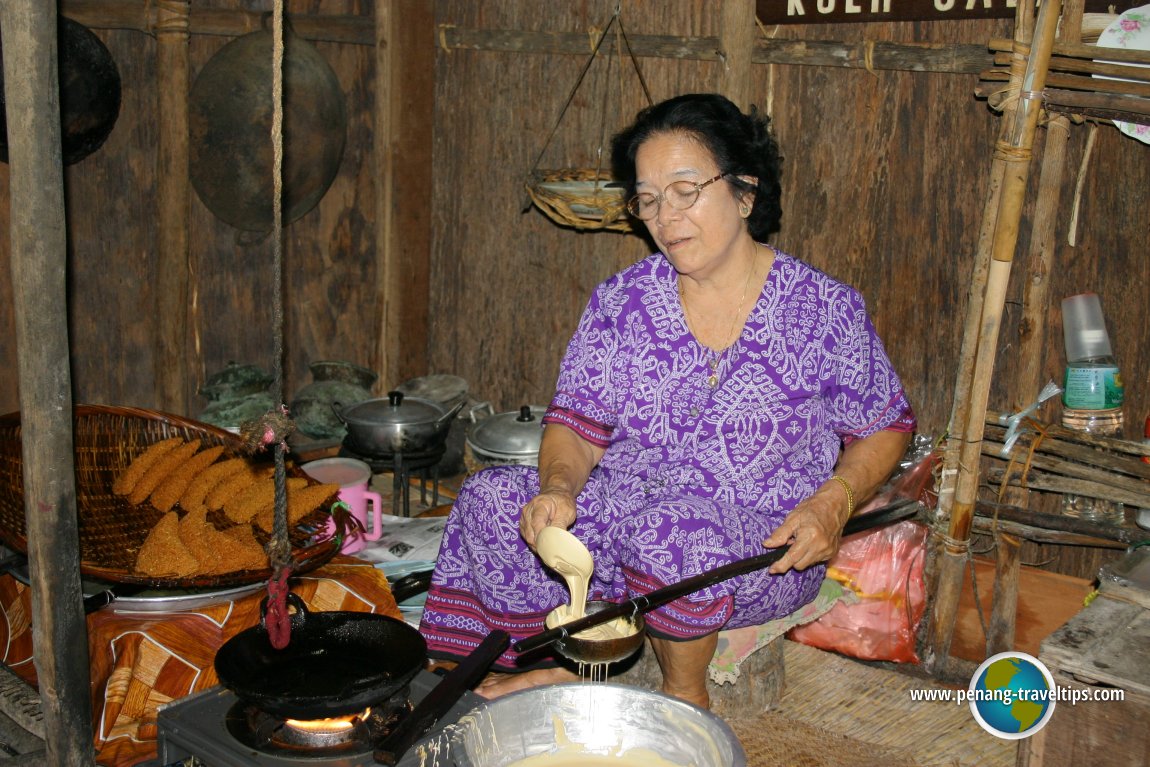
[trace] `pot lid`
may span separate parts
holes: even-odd
[[[483,453],[517,457],[538,455],[542,437],[541,418],[547,409],[543,407],[523,405],[518,412],[501,413],[478,421],[471,429],[468,436],[468,441],[474,449]]]
[[[379,398],[363,401],[347,409],[344,413],[345,419],[375,425],[412,425],[435,422],[445,415],[445,410],[435,403],[419,398],[407,396],[399,391],[389,391],[387,398]]]

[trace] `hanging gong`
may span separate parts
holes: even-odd
[[[118,69],[108,49],[96,35],[80,23],[61,16],[57,25],[57,46],[62,163],[66,165],[77,163],[98,149],[109,136],[118,117],[121,103],[121,82]],[[0,161],[8,163],[9,157],[6,122],[6,101],[4,96],[3,73],[0,69]]]
[[[272,51],[274,35],[266,28],[230,41],[209,60],[195,79],[189,99],[190,148],[189,153],[191,182],[203,204],[219,218],[241,230],[267,232],[273,227]],[[311,210],[326,193],[339,168],[345,145],[347,121],[345,100],[335,73],[312,45],[284,26],[283,82],[283,225],[293,222]]]

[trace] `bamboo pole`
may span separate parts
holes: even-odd
[[[945,445],[938,491],[937,515],[940,522],[949,519],[954,505],[962,443],[957,436],[965,434],[971,396],[975,354],[978,350],[979,332],[984,294],[990,269],[990,256],[1006,164],[996,156],[991,163],[986,199],[982,207],[982,220],[966,302],[966,318],[963,325],[963,343],[959,351],[954,400],[951,410],[949,435]],[[953,588],[956,577],[960,585],[966,563],[966,540],[943,539],[942,546],[933,551],[927,572],[932,599],[927,625],[924,657],[927,667],[943,672],[952,634],[952,616],[958,613],[958,595]],[[1022,1],[1014,15],[1014,40],[1029,46],[1034,26],[1034,5]],[[1022,83],[1021,63],[1011,69],[1012,84],[1017,87]],[[1005,118],[999,128],[998,142],[1005,140],[1010,131]],[[1017,107],[1014,102],[1008,102],[1003,113],[1012,114]],[[940,587],[943,582],[951,584],[947,590]]]
[[[67,249],[58,80],[57,19],[55,4],[36,0],[7,0],[0,4],[0,19],[10,163],[10,199],[20,202],[10,210],[11,265],[20,398],[23,477],[32,600],[33,648],[47,739],[46,763],[63,767],[93,764],[92,728],[87,631],[82,601],[72,425],[71,376],[67,324],[66,257]]]
[[[1045,83],[1046,66],[1057,27],[1060,2],[1043,2],[1038,10],[1032,54],[1027,60],[1014,113],[1003,117],[1006,137],[996,144],[995,159],[1004,166],[998,208],[995,213],[989,265],[966,405],[961,443],[959,447],[953,499],[949,514],[949,527],[935,587],[935,601],[930,628],[927,664],[936,672],[944,671],[948,659],[960,594],[977,490],[983,428],[1003,309],[1025,196],[1032,142],[1041,107],[1041,91]]]
[[[1070,133],[1070,122],[1066,116],[1055,116],[1047,122],[1029,252],[1023,267],[1025,277],[1022,313],[1020,328],[1018,373],[1012,383],[1009,398],[1012,410],[1021,409],[1039,394],[1042,384],[1050,302],[1050,280],[1056,246],[1057,215],[1065,165],[1066,148]],[[1018,539],[1004,534],[996,537],[996,574],[987,644],[987,656],[1013,648],[1018,598],[1019,572]],[[1080,39],[1084,0],[1065,0],[1058,37],[1074,42]],[[1007,502],[1021,506],[1028,506],[1029,493],[1025,485],[1009,484],[1003,496]]]
[[[157,81],[165,85],[158,90],[159,115],[157,200],[159,212],[156,306],[156,389],[160,409],[178,413],[186,412],[189,405],[188,343],[187,338],[190,277],[188,266],[189,244],[189,107],[188,0],[160,0],[157,4]]]

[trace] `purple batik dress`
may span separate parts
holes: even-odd
[[[765,551],[762,543],[794,507],[830,478],[844,443],[886,429],[913,430],[914,415],[857,291],[790,256],[778,252],[739,340],[718,354],[698,343],[688,329],[677,290],[677,273],[662,254],[654,254],[605,281],[595,291],[570,342],[545,423],[562,423],[607,450],[577,499],[578,517],[571,530],[590,549],[596,564],[588,598],[620,601]],[[535,467],[503,466],[482,470],[465,481],[447,524],[420,627],[433,657],[466,656],[493,629],[505,629],[516,640],[541,631],[546,613],[570,600],[564,581],[545,568],[523,540],[517,527],[522,506],[540,490]],[[760,624],[790,613],[816,596],[826,569],[823,565],[777,575],[761,571],[727,580],[646,614],[649,632],[662,638],[690,639],[721,629]],[[527,669],[548,657],[519,658],[509,649],[497,665],[504,669]]]

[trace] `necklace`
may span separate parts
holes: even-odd
[[[741,317],[745,320],[743,309],[757,260],[757,250],[753,257],[739,302],[736,307],[731,325],[724,336],[720,339],[721,343],[731,338],[730,343],[723,343],[721,349],[706,347],[710,352],[710,357],[707,362],[710,372],[706,382],[713,390],[718,384],[718,367],[727,350],[732,346],[737,339],[734,335]],[[680,300],[688,326],[692,325],[691,313],[684,296],[681,278],[677,286]]]

